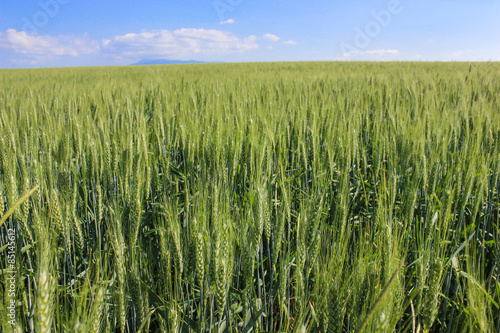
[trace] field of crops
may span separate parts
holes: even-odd
[[[262,63],[14,70],[0,70],[0,217],[5,214],[30,189],[37,188],[0,226],[0,322],[3,332],[115,332],[270,332],[427,332],[500,332],[500,63],[351,63]]]

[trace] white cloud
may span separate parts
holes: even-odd
[[[64,56],[71,56],[75,57],[81,55],[94,53],[99,51],[99,44],[89,39],[85,36],[81,37],[67,36],[31,35],[23,31],[17,31],[14,29],[9,29],[4,33],[0,33],[0,49],[4,48],[9,49],[20,56],[28,60],[31,59],[42,60]]]
[[[227,19],[229,20],[222,21],[220,22],[221,26],[223,24],[231,24],[235,23],[235,20],[233,19]]]
[[[342,57],[337,58],[337,60],[346,60],[366,55],[377,56],[379,57],[387,55],[396,55],[398,54],[398,50],[392,49],[381,49],[379,50],[370,50],[362,52],[363,51],[353,51],[345,53],[342,54]]]
[[[452,56],[453,57],[461,57],[459,56],[463,55],[464,52],[462,51],[457,51],[453,53]]]
[[[289,41],[283,41],[283,44],[292,45],[297,45],[298,43],[292,40],[287,40]]]
[[[272,42],[276,42],[280,40],[280,36],[279,38],[278,36],[268,33],[263,36],[265,40],[272,41]]]
[[[103,56],[123,62],[133,61],[147,57],[160,57],[185,59],[196,55],[225,54],[247,52],[258,48],[257,37],[253,35],[241,38],[227,31],[212,29],[192,29],[185,28],[172,31],[166,30],[144,31],[140,33],[131,33],[120,35],[107,39],[103,39],[100,43],[85,36],[64,36],[34,35],[12,29],[0,33],[0,54],[9,54],[12,63],[28,63],[33,65],[45,63],[52,60],[58,60],[62,57],[76,58],[91,54],[98,56]]]
[[[221,53],[242,52],[257,49],[259,45],[255,44],[256,36],[251,36],[241,39],[229,32],[212,29],[190,29],[184,28],[173,31],[165,30],[157,30],[149,32],[135,33],[131,33],[119,36],[103,41],[102,49],[106,53],[119,58],[137,58],[148,56],[183,57],[191,56],[197,54],[212,54]]]

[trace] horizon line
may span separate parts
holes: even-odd
[[[220,64],[240,64],[263,63],[332,63],[451,63],[459,64],[462,63],[476,63],[480,64],[485,63],[500,63],[500,60],[475,60],[467,61],[439,60],[293,60],[271,61],[214,61],[192,60],[164,59],[152,59],[155,60],[180,61],[193,61],[193,63],[156,64],[139,64],[117,65],[100,65],[78,66],[59,66],[37,67],[20,67],[14,68],[0,67],[0,70],[26,70],[49,69],[61,69],[65,68],[69,69],[74,68],[74,69],[81,68],[100,68],[107,67],[111,68],[120,67],[169,66],[201,65]]]

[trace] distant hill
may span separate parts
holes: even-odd
[[[179,60],[159,59],[143,59],[135,63],[130,65],[157,65],[178,64],[187,64],[200,63],[204,63],[203,61],[187,60]]]

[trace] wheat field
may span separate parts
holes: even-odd
[[[318,62],[314,63],[260,63],[12,70],[0,70],[0,215],[6,220],[0,228],[0,324],[4,332],[333,332],[500,332],[500,63],[410,63]],[[6,214],[29,190],[36,190],[10,214]]]

